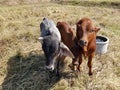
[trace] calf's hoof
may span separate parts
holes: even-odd
[[[73,71],[77,71],[77,66],[75,64],[73,67]]]
[[[70,70],[76,71],[77,69],[77,65],[70,64],[69,67],[72,69]]]

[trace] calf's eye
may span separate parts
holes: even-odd
[[[93,30],[90,31],[91,33],[95,31]]]

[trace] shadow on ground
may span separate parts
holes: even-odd
[[[10,58],[7,64],[8,68],[7,66],[7,71],[8,71],[5,79],[4,80],[3,85],[2,83],[3,90],[47,90],[53,86],[56,82],[58,82],[55,77],[53,77],[50,79],[48,74],[43,68],[45,63],[45,59],[44,55],[36,52],[31,52],[27,55],[24,55],[24,56],[19,53],[16,55]]]
[[[52,76],[51,78],[49,74],[44,68],[43,68],[45,64],[45,59],[44,55],[39,52],[35,51],[33,51],[26,55],[25,54],[23,55],[20,53],[19,53],[16,55],[10,58],[7,64],[7,74],[5,78],[3,83],[2,84],[2,89],[5,90],[50,90],[50,88],[52,88],[55,83],[56,83],[62,78],[58,79],[57,78],[57,77],[53,75]],[[60,73],[66,78],[70,78],[69,77],[68,73],[62,73],[64,74]]]
[[[87,0],[83,1],[85,0],[81,1],[76,1],[70,0],[72,1],[68,0],[70,1],[61,1],[57,2],[60,4],[67,5],[75,5],[89,7],[96,7],[94,6],[99,7],[112,8],[120,9],[120,2],[110,1],[102,1],[98,2],[94,1],[85,1]]]

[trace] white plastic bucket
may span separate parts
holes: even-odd
[[[105,36],[96,36],[96,54],[103,54],[107,52],[109,42],[109,38]]]

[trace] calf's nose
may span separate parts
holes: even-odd
[[[82,46],[86,46],[87,45],[87,41],[81,40],[80,39],[79,44]]]
[[[52,66],[46,66],[46,69],[50,71],[53,71],[54,69],[54,67]]]

